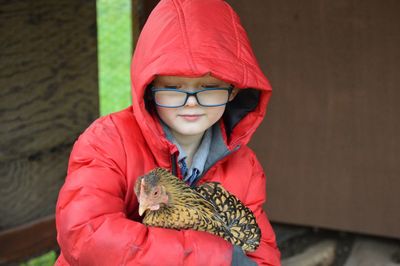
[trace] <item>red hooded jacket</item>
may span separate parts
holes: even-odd
[[[144,97],[146,89],[156,74],[199,77],[208,73],[241,89],[235,99],[227,105],[224,115],[217,127],[223,152],[219,151],[198,183],[218,181],[229,191],[234,194],[252,210],[262,231],[261,243],[257,251],[246,254],[260,265],[280,265],[280,254],[276,245],[274,233],[262,208],[266,198],[266,177],[255,155],[246,145],[264,117],[271,90],[270,85],[260,69],[251,48],[246,34],[237,15],[227,3],[221,0],[162,0],[152,12],[138,40],[131,66],[132,92],[132,106],[119,112],[97,119],[80,135],[71,152],[66,180],[59,194],[56,210],[57,238],[62,252],[55,265],[230,265],[232,258],[232,245],[223,239],[208,233],[191,230],[174,230],[143,226],[138,215],[138,203],[133,189],[136,178],[157,167],[163,167],[171,170],[176,167],[177,147],[167,139],[157,117],[146,109]]]

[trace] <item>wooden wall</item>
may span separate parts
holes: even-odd
[[[329,1],[325,0],[293,1],[252,0],[251,5],[245,0],[228,0],[239,14],[249,34],[261,66],[273,84],[273,94],[266,119],[255,135],[252,146],[260,158],[268,177],[268,203],[266,207],[272,221],[314,226],[400,238],[400,125],[399,121],[400,77],[400,2],[393,0],[383,2],[376,0],[351,1],[345,0]]]
[[[399,120],[400,106],[397,102],[400,98],[400,16],[400,2],[395,0],[380,1],[376,0],[338,0],[334,1],[320,0],[301,1],[245,0],[227,0],[238,13],[248,33],[260,65],[272,83],[273,91],[267,117],[256,133],[251,144],[263,165],[268,178],[267,190],[268,196],[267,211],[272,221],[321,227],[400,238],[400,163],[400,125]],[[146,17],[158,0],[143,1]]]
[[[0,155],[0,233],[53,214],[58,192],[65,178],[69,153],[76,138],[99,114],[98,95],[96,1],[60,0],[0,1]]]

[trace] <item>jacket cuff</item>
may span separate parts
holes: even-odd
[[[257,266],[257,263],[252,260],[246,256],[246,255],[242,249],[241,247],[235,245],[233,249],[232,260],[231,266]]]

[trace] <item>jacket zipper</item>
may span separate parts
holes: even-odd
[[[174,176],[178,176],[177,169],[176,156],[174,152],[172,155],[171,153],[171,169],[172,173]]]

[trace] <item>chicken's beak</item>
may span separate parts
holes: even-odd
[[[145,193],[141,193],[139,197],[139,215],[142,216],[144,212],[148,209],[149,209],[149,203],[147,197],[143,194]]]
[[[140,188],[140,192],[138,200],[139,206],[139,215],[142,216],[144,212],[145,212],[148,207],[147,201],[148,201],[144,190],[145,182],[145,181],[143,178],[141,181]]]
[[[146,210],[148,208],[146,207],[141,204],[139,204],[139,214],[141,217]]]

